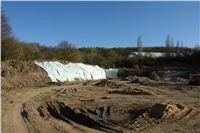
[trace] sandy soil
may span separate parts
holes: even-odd
[[[153,132],[151,133],[174,132],[195,133],[200,132],[200,86],[193,86],[173,84],[162,84],[142,85],[131,83],[124,81],[111,81],[104,81],[103,83],[98,81],[84,83],[80,83],[69,85],[41,87],[8,90],[2,90],[2,133],[21,133],[29,132],[33,133],[38,132],[50,132],[54,133],[57,132],[61,133],[72,132],[138,132],[146,133]]]
[[[23,61],[7,60],[9,61],[5,61],[1,62],[1,88],[4,90],[9,90],[21,88],[40,86],[44,86],[47,83],[51,82],[51,81],[46,73],[43,69],[39,67],[31,61]]]

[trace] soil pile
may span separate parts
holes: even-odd
[[[51,81],[45,71],[30,61],[20,61],[8,60],[10,61],[5,61],[1,63],[1,77],[2,89],[8,90],[20,88],[29,87],[33,87],[45,85],[47,83]]]
[[[149,75],[149,78],[153,80],[160,81],[160,78],[158,74],[154,71]]]
[[[152,80],[144,76],[139,77],[141,76],[133,76],[131,80],[131,83],[137,83],[144,84],[148,84],[154,82]]]
[[[129,86],[130,87],[127,87],[123,89],[114,89],[108,90],[108,93],[111,94],[119,94],[134,95],[151,95],[153,94],[143,89],[138,89],[137,87],[133,87]]]
[[[179,104],[162,104],[158,103],[152,106],[153,107],[148,107],[144,109],[134,110],[135,111],[130,111],[131,114],[136,114],[135,117],[136,120],[142,119],[142,118],[146,120],[157,121],[161,122],[162,121],[172,119],[182,119],[188,117],[195,117],[195,116],[199,115],[200,112],[199,111],[183,105]],[[140,117],[141,116],[143,117]]]
[[[117,82],[117,81],[105,79],[102,80],[95,84],[96,86],[101,87],[116,87],[117,88],[122,86],[122,84],[118,83]]]

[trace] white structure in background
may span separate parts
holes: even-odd
[[[104,69],[98,66],[87,65],[80,63],[73,63],[63,64],[57,61],[49,61],[39,62],[35,61],[35,64],[39,66],[44,69],[47,73],[52,82],[69,82],[87,80],[93,80],[104,79],[108,78],[113,79],[117,77],[117,74],[118,70],[116,69]]]
[[[141,56],[151,57],[154,58],[163,57],[167,54],[164,53],[158,52],[141,52]],[[135,57],[139,56],[139,52],[131,52],[128,57]]]

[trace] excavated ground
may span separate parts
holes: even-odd
[[[7,60],[9,61],[5,61],[1,62],[1,86],[2,90],[10,90],[22,88],[29,87],[43,86],[46,84],[51,82],[51,81],[47,74],[43,69],[39,67],[31,61],[25,61]]]
[[[172,132],[189,133],[194,132],[200,132],[200,86],[176,85],[165,84],[141,85],[132,83],[128,83],[124,81],[106,80],[101,81],[95,81],[84,83],[79,83],[72,85],[66,85],[58,86],[54,85],[47,87],[40,87],[19,89],[15,89],[11,91],[2,90],[2,133],[13,132],[29,132],[33,133],[38,132],[64,133],[79,132],[122,132],[126,133],[131,132],[153,133]]]

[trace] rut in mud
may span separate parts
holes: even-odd
[[[84,126],[102,131],[117,132],[125,132],[129,130],[142,130],[143,128],[147,128],[153,125],[158,124],[162,122],[171,120],[176,119],[180,119],[195,118],[199,117],[200,111],[178,104],[156,104],[152,106],[140,109],[134,108],[130,108],[134,105],[124,106],[106,106],[95,108],[74,107],[66,106],[63,102],[53,101],[48,101],[44,106],[40,106],[37,110],[39,114],[39,116],[45,119],[52,117],[58,120],[62,120],[62,121],[70,124],[71,121]],[[28,118],[28,111],[22,116]]]
[[[51,91],[44,95],[40,95],[25,103],[23,109],[23,113],[22,115],[28,124],[29,131],[36,132],[45,132],[47,129],[52,131],[59,132],[66,132],[72,129],[78,132],[128,132],[137,131],[137,132],[154,127],[163,123],[170,123],[174,121],[186,121],[192,119],[198,119],[200,115],[200,110],[182,104],[170,102],[166,103],[161,102],[151,103],[131,103],[132,99],[128,99],[133,95],[126,95],[129,96],[126,102],[122,102],[122,99],[116,100],[118,98],[119,94],[113,97],[114,94],[109,94],[108,91],[110,90],[103,90],[95,92],[96,96],[91,97],[94,93],[88,90],[91,89],[80,88],[75,87],[65,88],[57,89]],[[155,93],[150,94],[150,95],[144,95],[151,98]],[[138,95],[145,96],[141,93],[136,94]],[[144,89],[140,90],[148,91]],[[107,93],[107,96],[103,96]],[[126,91],[126,88],[123,90]]]

